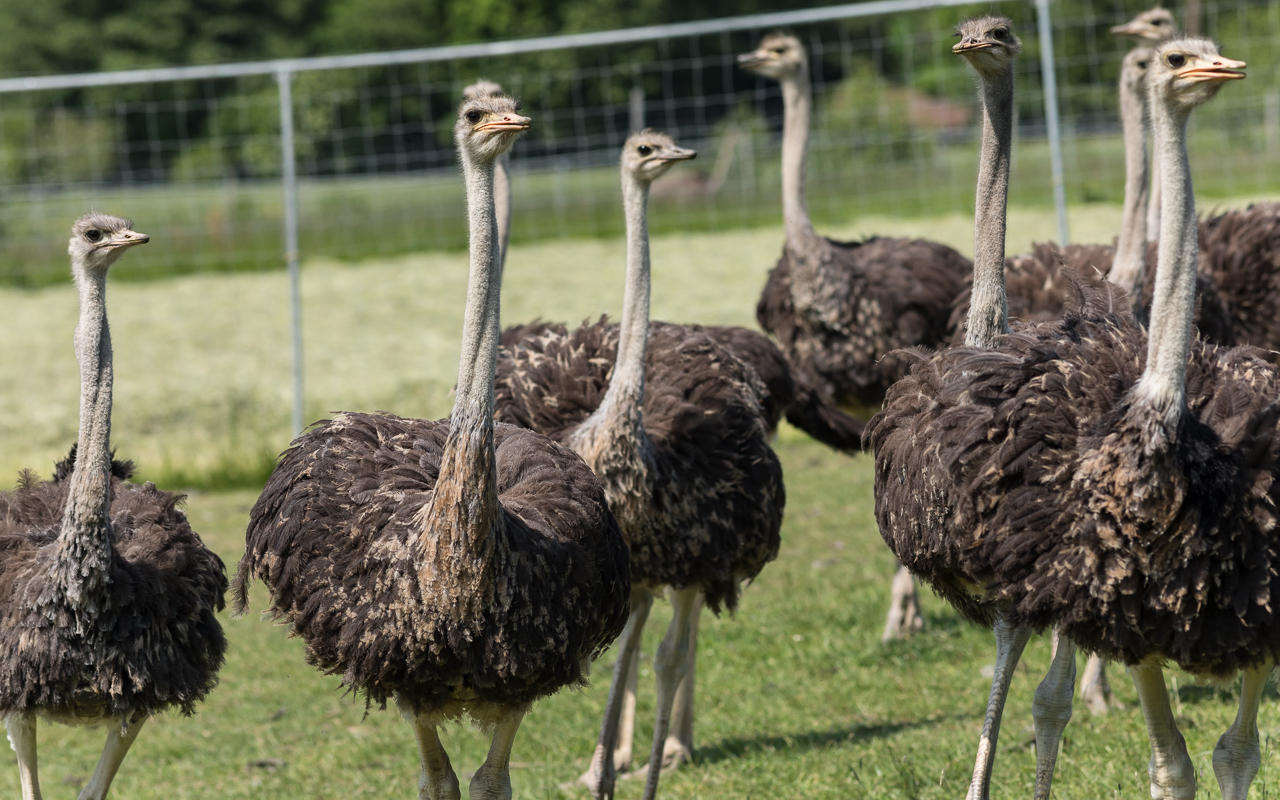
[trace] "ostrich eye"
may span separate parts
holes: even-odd
[[[1168,20],[1160,19],[1154,21],[1154,24],[1158,26],[1163,26],[1168,24]]]
[[[1166,60],[1169,66],[1175,68],[1179,68],[1185,65],[1187,60],[1183,54],[1177,53],[1167,55]]]
[[[1006,40],[1007,36],[1006,30],[1002,29],[996,29],[992,34],[994,38],[1000,41]]]
[[[85,236],[88,241],[95,243],[99,242],[103,237],[102,233],[94,228],[86,232]]]
[[[772,52],[776,54],[781,55],[785,52],[785,47],[776,47],[772,49]]]
[[[481,120],[483,115],[477,110],[471,110],[466,113],[464,118],[465,118],[467,122],[473,125],[479,123]]]
[[[647,145],[640,145],[638,148],[638,152],[643,156],[647,156],[653,153],[653,148]]]

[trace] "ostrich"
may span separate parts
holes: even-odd
[[[1177,32],[1172,12],[1158,6],[1141,13],[1128,22],[1111,28],[1111,34],[1133,39],[1147,47],[1155,46],[1173,37]],[[1147,209],[1145,237],[1154,246],[1158,235],[1160,206],[1160,172],[1156,170],[1151,174],[1150,197]],[[1143,139],[1146,135],[1145,115],[1143,115]]]
[[[1010,622],[1003,610],[973,591],[976,582],[961,560],[971,532],[953,519],[966,489],[955,481],[953,415],[968,410],[945,405],[946,391],[965,386],[968,372],[951,365],[960,352],[996,356],[1000,336],[1008,331],[1004,278],[1005,222],[1013,127],[1014,64],[1022,46],[1006,17],[985,16],[963,22],[958,29],[961,40],[952,50],[966,59],[979,75],[983,105],[981,156],[977,186],[973,290],[964,347],[951,347],[917,363],[908,377],[894,385],[886,399],[885,408],[868,423],[864,439],[875,451],[876,518],[883,538],[910,573],[925,579],[967,619],[995,629],[997,648],[995,671],[968,799],[986,800],[1002,712],[1012,671],[1030,635],[1030,629]],[[1064,640],[1049,674],[1036,695],[1037,773],[1051,775],[1059,738],[1070,715],[1075,669],[1074,648]],[[1076,284],[1087,305],[1104,307],[1113,300],[1110,284]]]
[[[584,681],[590,661],[615,638],[626,621],[629,580],[627,551],[599,482],[574,452],[528,430],[493,422],[494,367],[499,337],[499,274],[492,193],[494,162],[530,124],[509,97],[468,100],[460,106],[455,133],[467,188],[471,260],[456,400],[449,420],[424,421],[383,414],[343,413],[299,436],[281,459],[253,509],[234,589],[236,611],[245,611],[250,581],[261,578],[271,590],[271,613],[286,620],[307,645],[307,660],[381,706],[393,699],[414,727],[422,767],[419,798],[458,800],[460,785],[436,732],[440,723],[466,715],[494,731],[491,750],[469,785],[472,798],[510,798],[509,756],[520,721],[535,700]]]
[[[1166,657],[1203,674],[1259,665],[1278,649],[1259,628],[1264,607],[1249,599],[1269,590],[1270,530],[1274,523],[1273,475],[1277,466],[1277,374],[1249,350],[1217,348],[1192,341],[1196,245],[1184,140],[1187,115],[1244,65],[1221,58],[1210,42],[1191,40],[1161,46],[1150,79],[1160,164],[1172,201],[1165,207],[1150,339],[1127,315],[1100,307],[999,338],[996,349],[956,347],[918,365],[867,428],[877,452],[877,512],[883,535],[902,553],[916,546],[914,565],[960,608],[974,618],[995,616],[1000,645],[993,696],[970,797],[984,797],[1004,690],[1031,628],[1055,627],[1064,635],[1049,675],[1036,692],[1037,797],[1048,797],[1057,745],[1069,715],[1075,643],[1130,664],[1153,738],[1152,797],[1194,796],[1194,776],[1169,711],[1158,664]],[[1249,752],[1250,712],[1262,687],[1252,673],[1237,722],[1219,744],[1214,763],[1227,797],[1237,798],[1245,762],[1257,763],[1256,732]],[[947,525],[928,528],[915,520],[944,511]],[[914,441],[933,443],[929,454],[912,454]]]
[[[150,240],[133,230],[130,220],[93,212],[75,221],[68,248],[81,305],[74,342],[81,375],[80,429],[69,458],[57,465],[53,481],[40,482],[32,472],[24,472],[15,491],[0,495],[0,711],[19,764],[23,800],[39,800],[37,717],[68,724],[108,726],[107,741],[101,758],[80,800],[102,800],[146,719],[171,708],[188,716],[215,685],[227,644],[215,613],[223,608],[227,583],[223,561],[203,544],[178,506],[184,498],[147,484],[127,483],[133,464],[113,460],[109,443],[113,384],[112,351],[105,302],[107,272],[126,250]]]
[[[738,57],[739,66],[779,82],[783,91],[784,123],[782,150],[783,213],[786,235],[782,256],[772,269],[757,306],[757,318],[762,328],[777,339],[787,359],[804,379],[830,401],[867,408],[880,406],[888,387],[902,375],[902,364],[890,353],[909,346],[939,346],[945,342],[948,311],[972,270],[972,263],[949,247],[929,241],[873,237],[861,242],[839,242],[817,235],[810,220],[804,194],[805,168],[812,101],[807,53],[797,37],[779,33],[765,35],[756,50]],[[900,567],[893,580],[883,639],[900,638],[922,625],[915,584],[908,572]]]
[[[716,611],[736,606],[740,582],[753,577],[777,554],[784,495],[780,464],[768,444],[758,397],[762,390],[755,373],[699,328],[649,321],[650,271],[646,209],[650,184],[675,162],[693,156],[665,135],[645,130],[628,138],[622,154],[621,174],[627,221],[627,275],[621,324],[587,323],[569,332],[551,329],[509,351],[498,367],[498,417],[542,432],[578,451],[599,475],[631,551],[633,586],[631,618],[622,634],[599,741],[584,781],[596,797],[613,797],[617,743],[627,681],[655,591],[670,586],[674,616],[656,656],[657,716],[644,796],[654,798],[665,755],[688,747],[681,734],[667,742],[677,688],[691,677],[697,619],[702,601]]]
[[[504,265],[508,248],[512,211],[512,197],[509,172],[509,151],[503,153],[495,162],[493,196],[497,227],[497,238],[499,269]],[[480,79],[463,90],[464,102],[485,98],[499,98],[504,96],[501,86],[491,81]]]
[[[1157,49],[1148,84],[1158,167],[1163,174],[1159,256],[1149,335],[1122,317],[1078,318],[1005,338],[996,357],[974,352],[956,354],[951,368],[964,370],[963,391],[985,402],[958,401],[950,435],[959,493],[958,526],[971,532],[961,551],[966,574],[1021,627],[1056,627],[1067,640],[1129,664],[1153,744],[1149,770],[1152,798],[1190,799],[1196,795],[1195,772],[1170,710],[1161,667],[1167,660],[1194,674],[1221,679],[1245,672],[1240,713],[1214,749],[1213,766],[1224,798],[1243,800],[1260,762],[1255,717],[1262,689],[1280,651],[1280,624],[1268,600],[1280,586],[1275,566],[1280,557],[1275,535],[1280,467],[1280,374],[1251,349],[1208,346],[1190,336],[1197,256],[1197,227],[1185,141],[1188,116],[1230,80],[1243,79],[1243,63],[1224,58],[1207,39],[1167,41]]]

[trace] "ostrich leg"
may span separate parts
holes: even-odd
[[[510,755],[514,740],[524,714],[521,712],[497,723],[489,752],[485,761],[476,772],[469,784],[469,792],[471,800],[512,800],[512,790],[509,772],[510,766]]]
[[[577,781],[587,786],[595,798],[612,798],[616,779],[615,752],[625,698],[628,672],[635,672],[641,635],[653,601],[652,593],[647,588],[637,587],[632,590],[630,617],[618,641],[618,652],[597,745],[587,771]],[[634,724],[634,689],[631,693],[632,725]]]
[[[419,787],[419,800],[460,800],[461,796],[459,781],[451,766],[449,758],[439,739],[435,722],[425,716],[415,716],[412,721],[418,746],[422,769]]]
[[[995,669],[971,784],[967,796],[967,800],[988,800],[990,777],[994,759],[1001,717],[1013,672],[1030,637],[1031,629],[1011,625],[999,616],[993,627],[997,648]]]
[[[1261,754],[1256,719],[1260,698],[1274,665],[1271,661],[1261,666],[1244,670],[1238,713],[1232,725],[1218,741],[1213,754],[1213,768],[1221,790],[1223,800],[1246,800],[1249,788],[1261,765]]]
[[[629,770],[632,766],[639,663],[639,646],[633,648],[626,668],[626,680],[623,691],[622,709],[618,726],[618,738],[614,753],[614,762],[615,770],[620,773]]]
[[[694,587],[672,591],[673,618],[667,633],[659,647],[655,659],[655,669],[657,680],[657,716],[643,800],[654,800],[661,772],[663,755],[667,736],[670,726],[672,705],[680,682],[688,674],[690,661],[690,645],[694,627],[693,618],[699,607],[697,600],[699,592]]]
[[[673,706],[672,717],[673,734],[669,735],[664,746],[664,753],[662,766],[664,770],[677,768],[684,763],[691,763],[693,759],[693,717],[698,636],[701,614],[705,599],[705,594],[699,591],[692,613],[690,643],[688,662],[688,672],[678,687]]]
[[[84,788],[79,795],[78,800],[105,800],[111,784],[130,748],[137,737],[146,719],[145,717],[131,723],[123,731],[121,726],[113,725],[109,730],[106,745],[89,783]]]
[[[904,638],[910,634],[923,628],[923,619],[919,610],[917,586],[914,578],[906,568],[900,565],[893,579],[891,587],[891,599],[881,642]]]
[[[1035,725],[1037,765],[1036,773],[1035,800],[1048,800],[1062,734],[1072,715],[1072,704],[1076,675],[1076,645],[1070,640],[1059,636],[1055,633],[1056,650],[1048,673],[1036,690],[1032,706]]]
[[[1118,709],[1122,707],[1114,701],[1105,670],[1106,663],[1099,655],[1093,654],[1088,657],[1080,683],[1080,694],[1092,714],[1101,715],[1108,713],[1109,707],[1115,704]]]
[[[1161,666],[1143,663],[1129,668],[1146,720],[1152,753],[1148,768],[1151,783],[1150,794],[1152,800],[1193,800],[1196,793],[1196,780],[1194,766],[1189,756],[1184,739],[1177,729],[1170,706]]]
[[[41,800],[38,775],[37,738],[37,718],[34,712],[10,715],[5,720],[9,742],[17,757],[20,776],[22,800]]]

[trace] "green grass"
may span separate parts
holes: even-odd
[[[994,660],[990,634],[967,626],[931,594],[923,599],[928,630],[908,641],[883,647],[879,642],[893,562],[874,528],[869,457],[840,457],[785,428],[779,450],[785,467],[789,499],[780,557],[746,591],[736,618],[704,616],[697,673],[696,764],[663,776],[662,796],[674,798],[954,798],[964,795],[990,682],[983,670]],[[417,763],[411,730],[394,711],[368,713],[339,690],[338,681],[304,665],[300,643],[252,614],[224,622],[232,645],[221,683],[193,718],[163,717],[148,723],[116,780],[115,798],[406,798],[415,796]],[[1054,791],[1057,798],[1146,798],[1147,737],[1135,695],[1123,672],[1112,670],[1113,685],[1128,708],[1094,719],[1079,705],[1065,738]],[[513,751],[515,795],[522,798],[588,798],[587,792],[556,789],[583,771],[600,722],[613,652],[596,665],[594,686],[541,701],[526,719]],[[1014,678],[996,765],[993,798],[1029,797],[1034,774],[1030,707],[1032,694],[1049,661],[1047,640],[1034,639]],[[1199,797],[1218,796],[1209,762],[1213,745],[1234,715],[1235,692],[1197,686],[1179,674],[1173,702],[1193,760],[1202,773]],[[49,800],[72,797],[95,763],[103,738],[100,731],[41,725],[42,773]],[[192,495],[188,508],[193,523],[231,566],[238,557],[252,491]],[[646,631],[636,750],[646,752],[653,711],[653,675],[647,666],[669,617],[669,606],[658,603]],[[1274,691],[1269,690],[1258,723],[1267,754],[1252,797],[1275,797],[1280,765],[1271,749],[1280,741],[1280,716]],[[445,744],[462,781],[482,762],[487,740],[473,731],[452,725],[445,733]],[[0,796],[17,796],[17,769],[6,747],[0,756]],[[623,781],[619,798],[639,798],[642,785]],[[251,608],[262,610],[266,595],[257,587]],[[274,759],[284,763],[273,770],[257,765]]]

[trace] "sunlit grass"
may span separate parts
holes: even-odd
[[[696,764],[663,776],[661,796],[676,798],[955,798],[965,794],[988,688],[993,646],[990,634],[968,626],[931,594],[923,598],[928,630],[909,641],[883,646],[879,641],[893,564],[873,525],[870,458],[838,456],[786,428],[779,448],[788,481],[788,503],[781,554],[745,593],[736,618],[704,616],[697,673]],[[232,645],[220,685],[192,718],[164,717],[148,723],[117,779],[113,796],[120,798],[407,798],[416,796],[417,760],[411,731],[394,710],[365,712],[362,704],[344,696],[335,677],[321,675],[303,663],[301,643],[255,615],[266,603],[259,586],[249,616],[224,622]],[[1111,681],[1128,708],[1094,719],[1078,704],[1065,738],[1055,789],[1057,798],[1146,798],[1148,744],[1134,692],[1123,672],[1113,669]],[[514,791],[519,798],[588,798],[586,791],[559,792],[557,786],[583,771],[600,721],[613,652],[596,665],[593,687],[541,701],[524,722],[513,753]],[[1035,772],[1030,710],[1032,693],[1049,662],[1048,642],[1034,638],[1014,678],[995,770],[993,799],[1029,797]],[[1235,691],[1196,686],[1179,674],[1173,705],[1201,780],[1198,797],[1218,796],[1210,764],[1212,747],[1235,713]],[[72,798],[92,769],[104,738],[99,731],[41,725],[41,760],[47,799]],[[192,495],[188,507],[192,522],[231,567],[238,557],[253,491]],[[669,607],[659,602],[646,629],[636,752],[643,761],[653,718],[652,655],[669,618]],[[1251,797],[1274,797],[1280,770],[1273,748],[1280,739],[1276,694],[1269,689],[1258,718],[1265,758]],[[488,741],[474,730],[449,727],[444,741],[462,781],[482,762]],[[0,797],[17,796],[17,771],[12,752],[0,749]],[[639,798],[642,784],[623,781],[619,798]]]

